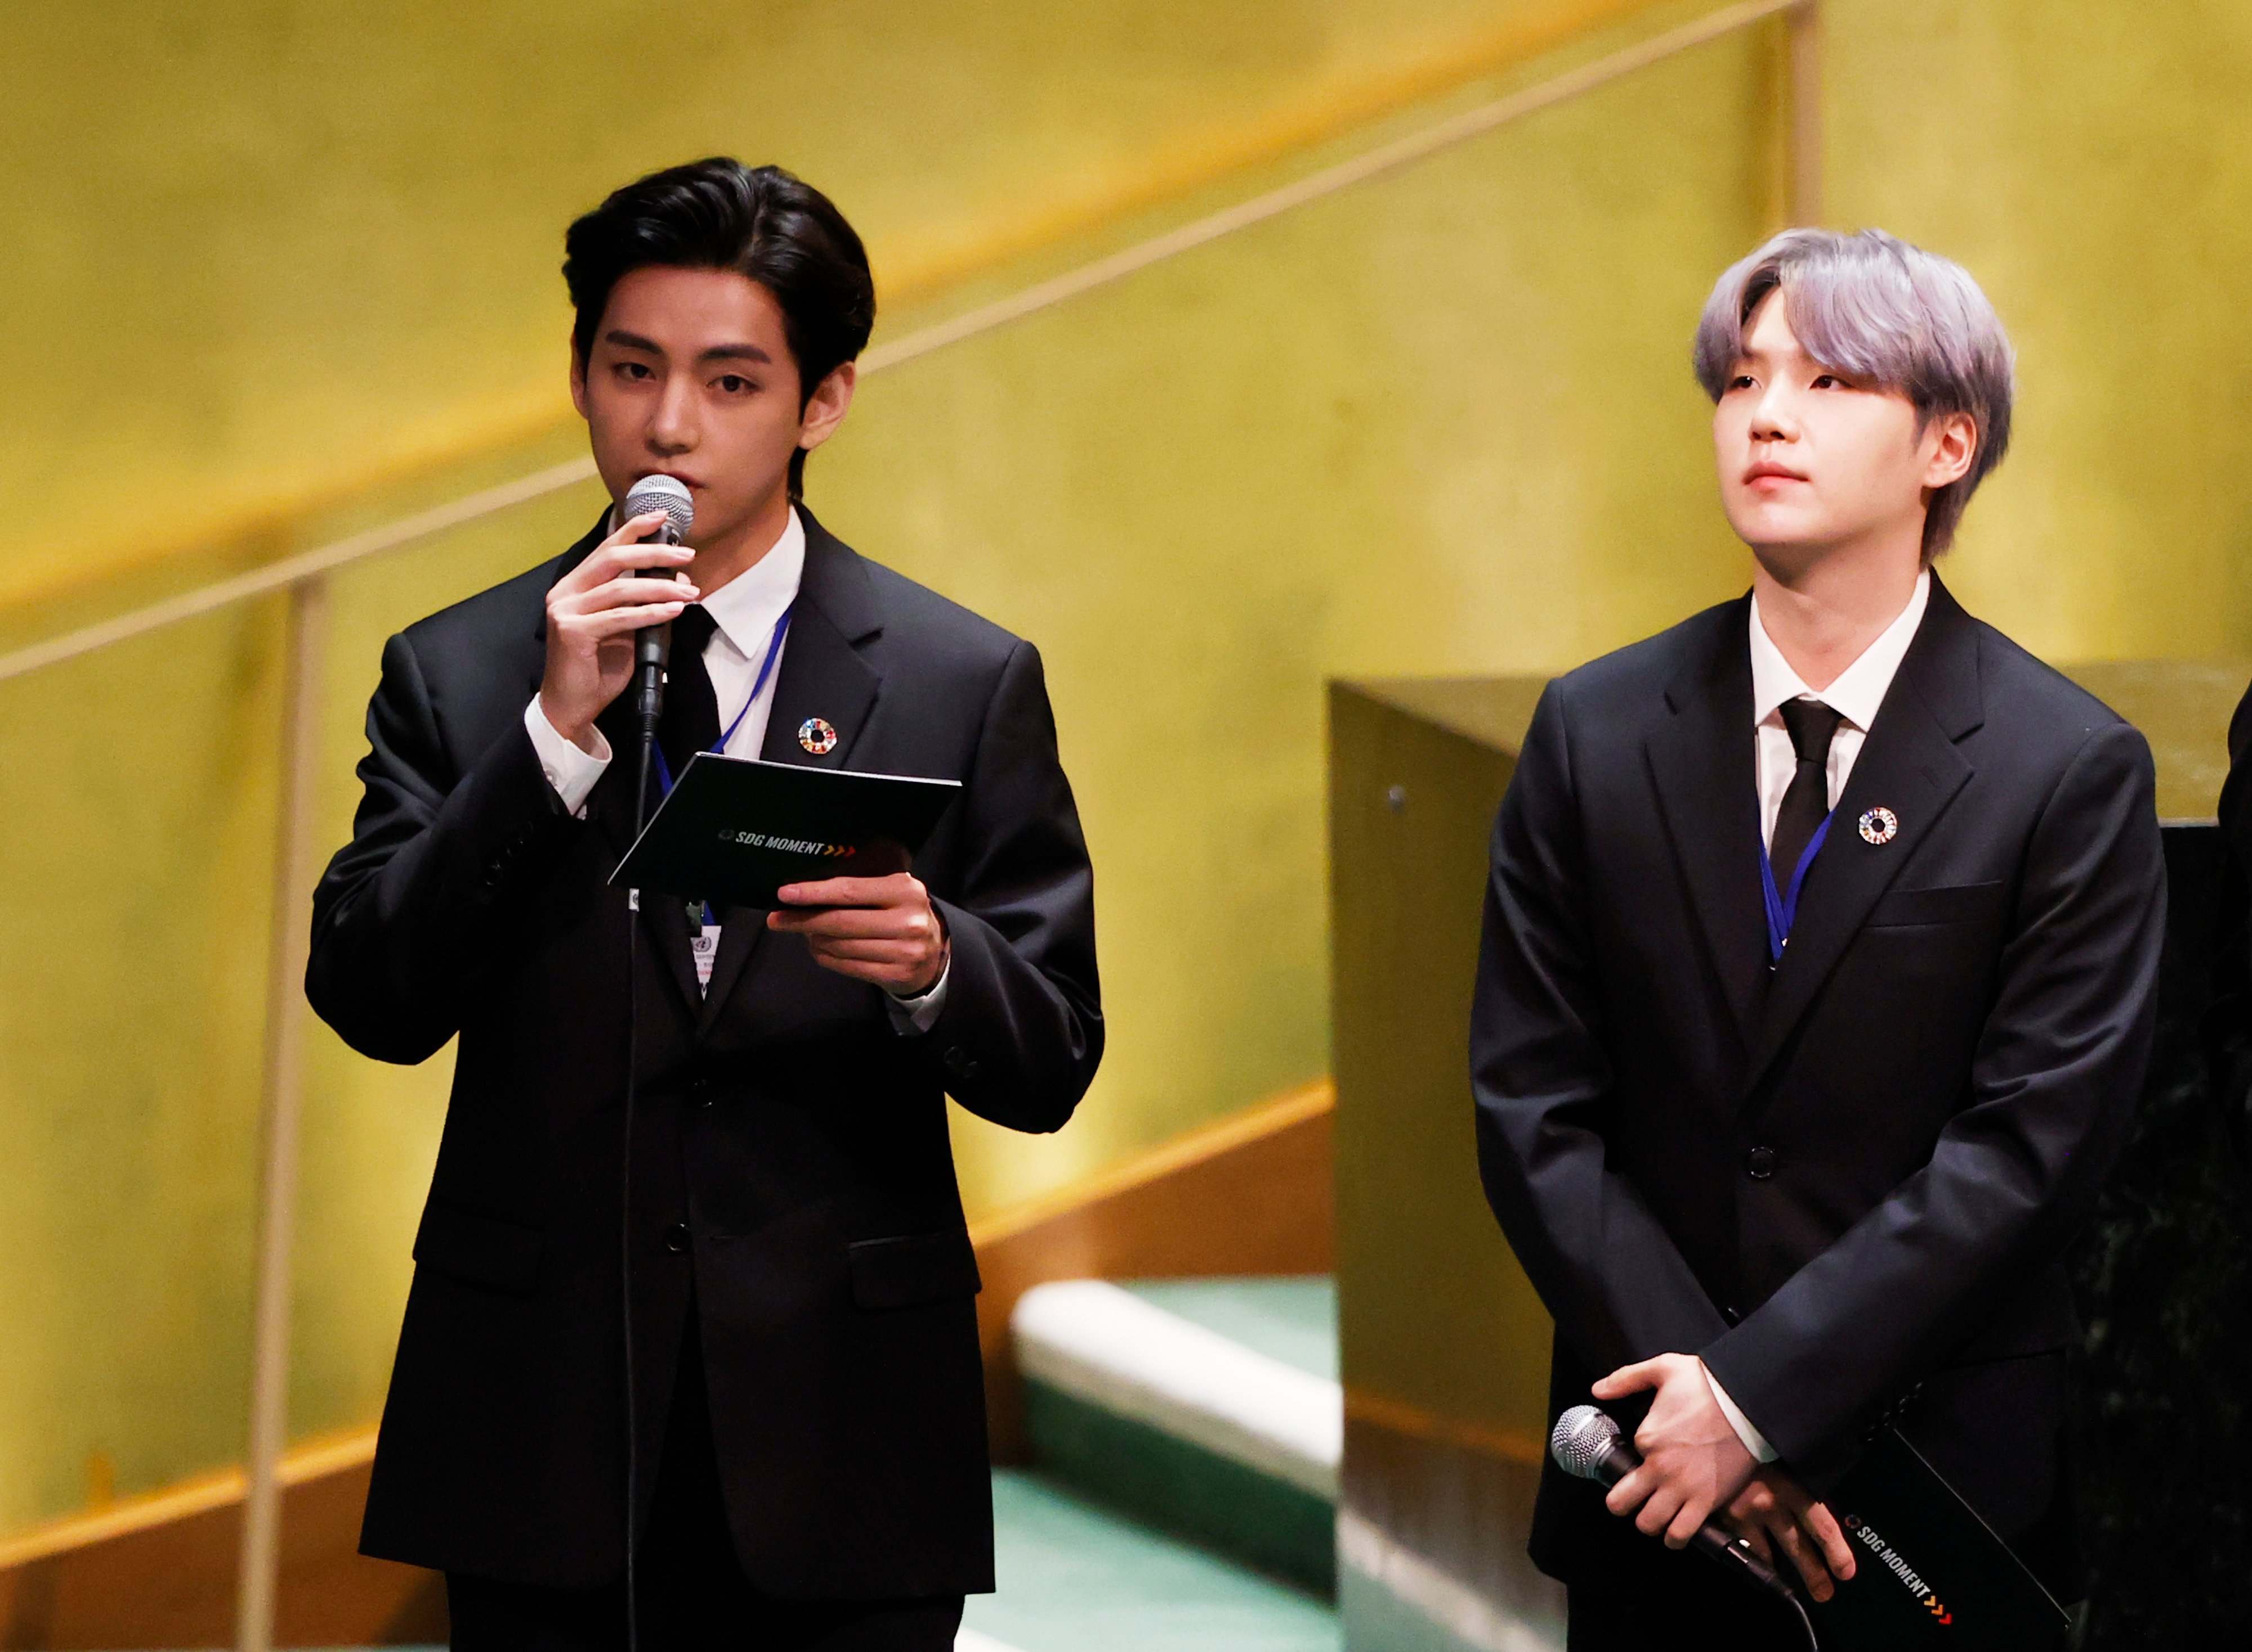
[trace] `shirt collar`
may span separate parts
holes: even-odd
[[[793,505],[779,539],[755,564],[705,596],[702,602],[719,631],[745,658],[757,659],[767,645],[770,633],[799,592],[805,561],[806,537],[800,516]]]
[[[1921,574],[1908,604],[1884,631],[1828,687],[1818,693],[1807,687],[1769,637],[1762,621],[1755,594],[1750,605],[1749,641],[1754,692],[1755,724],[1766,722],[1788,701],[1804,696],[1828,705],[1865,734],[1870,728],[1927,609],[1931,576],[1928,568]]]

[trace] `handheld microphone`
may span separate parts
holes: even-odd
[[[621,505],[622,517],[627,519],[655,511],[662,511],[666,518],[653,542],[678,546],[692,526],[694,512],[690,490],[675,477],[659,473],[644,477],[635,483]],[[636,706],[645,744],[653,741],[662,709],[664,673],[669,662],[671,626],[668,623],[643,628],[636,635]]]
[[[1623,1438],[1617,1422],[1596,1406],[1582,1405],[1564,1411],[1553,1429],[1549,1448],[1557,1465],[1569,1474],[1610,1487],[1642,1464],[1639,1453]],[[1774,1569],[1744,1544],[1708,1523],[1692,1538],[1690,1545],[1797,1608],[1796,1596]]]

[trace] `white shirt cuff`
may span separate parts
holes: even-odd
[[[1742,1444],[1759,1463],[1767,1464],[1778,1460],[1779,1454],[1736,1405],[1700,1359],[1699,1364],[1713,1398]]]
[[[568,812],[583,819],[587,798],[612,760],[613,751],[599,727],[592,730],[597,749],[590,755],[556,730],[545,714],[536,694],[526,707],[525,723],[544,774]]]
[[[939,979],[921,993],[908,997],[888,994],[886,1006],[895,1031],[904,1035],[928,1031],[935,1022],[943,1008],[950,972],[950,958]]]

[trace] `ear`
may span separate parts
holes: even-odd
[[[1922,481],[1925,487],[1936,490],[1961,479],[1971,467],[1977,451],[1978,434],[1975,420],[1967,413],[1958,411],[1933,418],[1922,443],[1927,452],[1926,468]]]
[[[836,367],[822,380],[805,406],[798,446],[809,452],[824,443],[843,421],[851,403],[857,382],[857,364],[849,361]]]
[[[578,350],[574,338],[570,347],[569,384],[571,397],[574,408],[583,420],[588,416],[587,393],[587,365]]]

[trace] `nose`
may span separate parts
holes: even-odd
[[[647,445],[652,452],[664,457],[676,457],[692,450],[698,439],[697,412],[692,376],[676,373],[669,375],[651,409],[646,434]]]
[[[1755,443],[1790,442],[1796,439],[1799,432],[1788,394],[1781,385],[1770,384],[1762,392],[1753,409],[1748,430],[1749,439]]]

